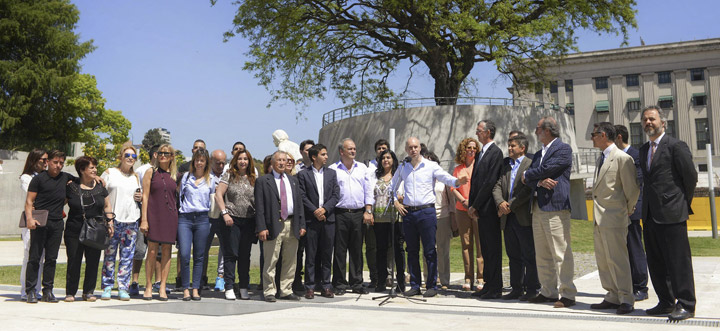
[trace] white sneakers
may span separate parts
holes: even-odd
[[[226,290],[225,293],[225,298],[228,300],[236,300],[236,297],[234,292],[231,288],[231,290]]]
[[[240,299],[243,300],[249,300],[250,298],[249,294],[247,289],[242,288],[242,289],[238,290],[240,291]]]

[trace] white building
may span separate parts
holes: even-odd
[[[590,137],[594,123],[605,121],[628,126],[630,143],[638,147],[648,140],[641,127],[640,112],[645,106],[658,105],[667,112],[667,133],[686,142],[690,148],[700,171],[705,171],[707,166],[706,143],[712,143],[714,155],[720,154],[720,55],[720,38],[596,51],[568,55],[562,63],[547,68],[551,79],[549,83],[535,85],[524,89],[510,88],[514,98],[542,101],[568,108],[574,115],[577,146],[592,148]]]
[[[162,139],[168,143],[170,144],[171,142],[171,133],[165,128],[156,128],[160,134]]]

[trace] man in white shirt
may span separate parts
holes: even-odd
[[[419,260],[419,246],[422,241],[423,251],[428,267],[428,278],[426,282],[426,291],[422,296],[429,297],[437,296],[437,256],[435,240],[437,225],[434,184],[436,180],[456,188],[468,182],[467,175],[458,179],[447,173],[436,163],[423,158],[420,154],[420,142],[417,137],[412,137],[407,140],[405,148],[410,160],[404,160],[401,166],[396,171],[391,183],[393,189],[397,191],[399,184],[403,182],[404,195],[403,202],[395,201],[395,206],[403,217],[403,227],[408,253],[408,270],[411,276],[410,281],[411,288],[405,292],[406,296],[420,295],[421,275]]]

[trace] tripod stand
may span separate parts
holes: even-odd
[[[390,239],[391,244],[390,248],[392,253],[391,272],[391,280],[392,286],[391,286],[389,294],[381,296],[373,297],[372,300],[377,300],[384,299],[379,304],[379,306],[383,306],[384,304],[388,303],[393,299],[397,297],[405,298],[406,300],[411,301],[426,302],[427,300],[419,298],[414,298],[406,296],[402,293],[398,294],[396,290],[395,267],[396,263],[395,258],[395,228],[397,221],[398,215],[397,211],[395,211],[391,220],[391,233],[390,231],[391,241]],[[392,191],[391,196],[385,209],[382,215],[386,214],[394,200],[396,187],[391,187]]]

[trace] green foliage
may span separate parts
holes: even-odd
[[[43,147],[50,148],[63,147],[71,141],[86,141],[87,129],[83,122],[92,108],[78,108],[78,103],[82,97],[81,93],[88,90],[82,78],[78,73],[80,68],[79,61],[93,50],[92,41],[80,42],[78,36],[73,32],[79,16],[78,9],[67,0],[40,0],[24,1],[0,0],[0,127],[2,131],[0,142],[5,148],[20,148]],[[88,95],[88,102],[92,102],[94,95]]]
[[[225,40],[239,34],[250,41],[245,69],[254,72],[256,79],[272,93],[271,103],[284,98],[304,108],[310,99],[323,98],[330,87],[343,102],[359,102],[391,100],[401,95],[388,89],[387,80],[403,61],[411,67],[408,83],[417,64],[424,64],[435,82],[435,96],[439,104],[454,103],[465,80],[477,62],[492,62],[500,72],[509,75],[518,82],[544,76],[544,67],[549,59],[557,60],[575,48],[575,30],[582,29],[603,33],[621,34],[627,40],[627,29],[635,26],[635,0],[504,0],[488,1],[466,0],[355,0],[245,0],[235,2],[238,6],[233,29],[225,33]]]

